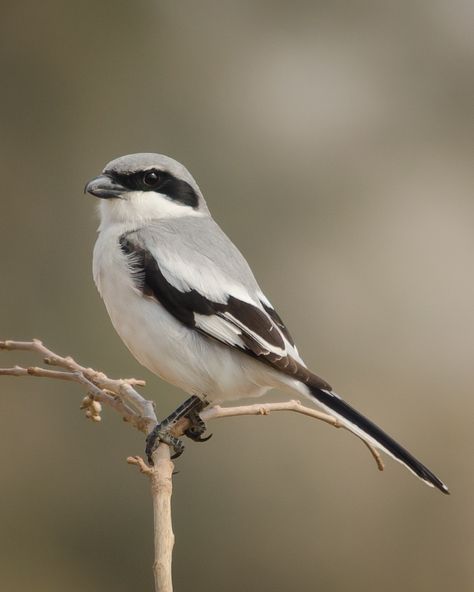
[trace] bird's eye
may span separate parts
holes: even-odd
[[[160,176],[158,171],[153,170],[145,173],[144,172],[143,179],[143,183],[147,188],[151,188],[155,187],[159,184],[160,180]]]

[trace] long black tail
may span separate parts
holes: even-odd
[[[426,467],[392,438],[371,421],[365,417],[343,400],[335,393],[307,383],[304,385],[307,389],[309,395],[313,398],[324,408],[341,419],[346,427],[358,436],[368,441],[377,448],[381,449],[404,465],[417,476],[430,486],[434,486],[444,493],[449,494],[448,487]]]

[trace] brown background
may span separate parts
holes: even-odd
[[[162,414],[168,413],[184,396],[138,366],[115,334],[91,280],[91,251],[97,225],[94,200],[82,194],[83,185],[115,156],[136,151],[160,151],[183,161],[197,178],[215,216],[250,261],[262,285],[293,332],[309,365],[418,455],[450,485],[454,494],[448,498],[426,487],[390,459],[381,475],[357,439],[307,419],[288,415],[218,421],[211,427],[215,437],[205,446],[188,444],[175,479],[174,516],[177,540],[174,569],[177,591],[313,591],[467,591],[473,589],[472,424],[474,202],[473,197],[473,4],[462,0],[405,2],[242,1],[29,1],[1,6],[1,247],[0,337],[23,339],[39,336],[51,347],[112,374],[144,376]],[[82,393],[75,385],[3,378],[0,387],[0,587],[10,592],[151,590],[152,529],[147,483],[124,463],[125,456],[142,452],[143,440],[108,411],[101,426],[86,422],[78,409]],[[2,354],[2,366],[19,361],[18,356]]]

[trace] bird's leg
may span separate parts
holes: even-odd
[[[193,430],[197,424],[202,431],[198,435],[198,438],[205,430],[205,426],[198,414],[207,404],[198,397],[194,395],[189,398],[166,418],[155,426],[146,439],[146,453],[149,463],[153,465],[152,454],[157,447],[159,442],[164,442],[173,448],[174,452],[172,459],[179,457],[184,450],[184,446],[180,439],[170,433],[179,420],[183,418],[189,418],[191,422],[190,432],[194,434]],[[204,426],[204,431],[201,427]]]

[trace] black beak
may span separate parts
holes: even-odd
[[[126,191],[126,188],[116,182],[108,175],[100,175],[87,183],[84,189],[84,193],[89,193],[97,197],[106,199],[111,198],[121,198]]]

